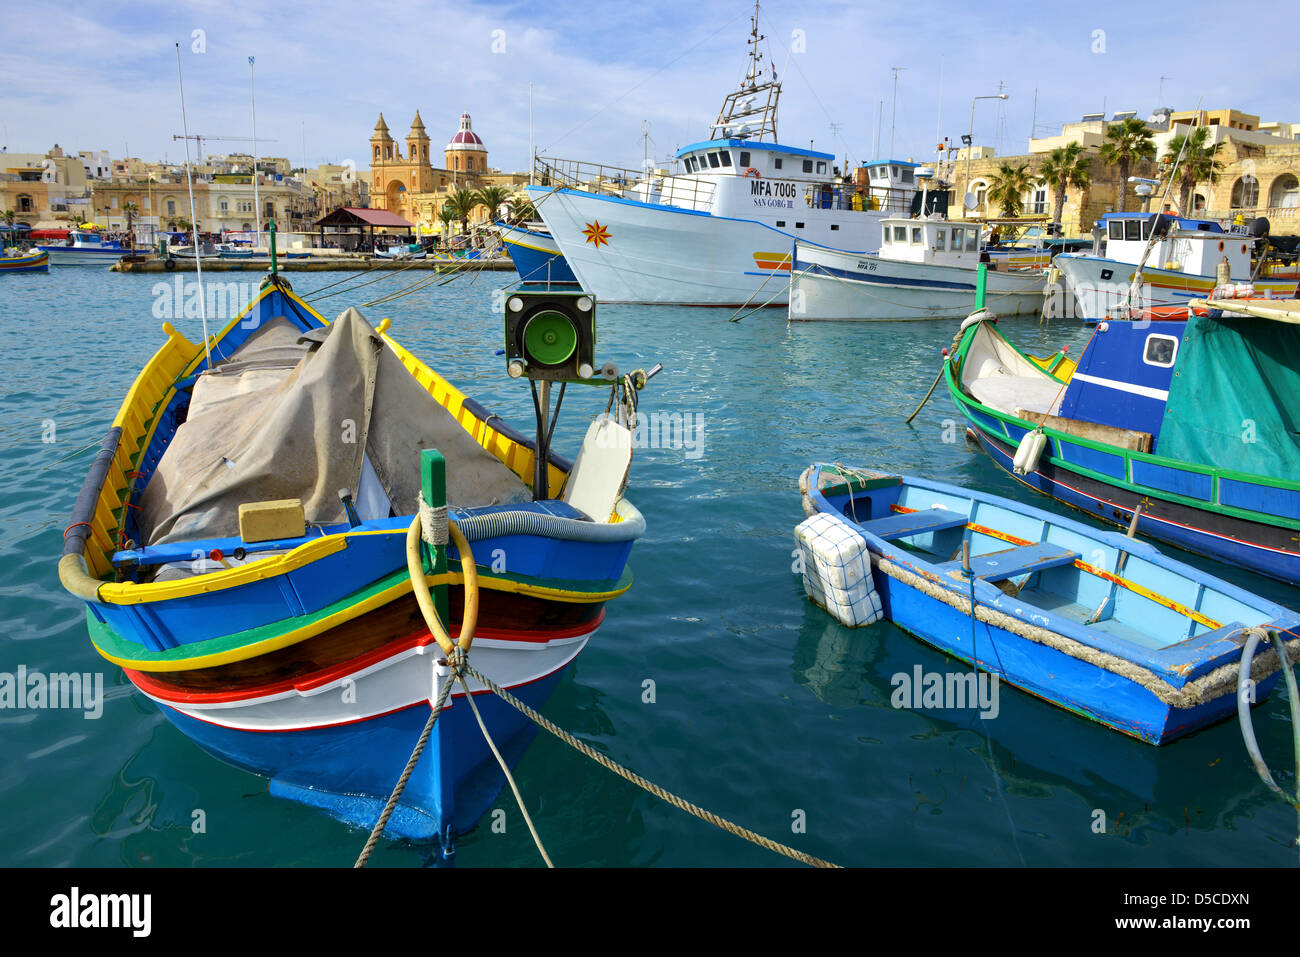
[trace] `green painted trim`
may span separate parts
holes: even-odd
[[[1282,516],[1222,504],[1218,501],[1219,479],[1224,478],[1277,489],[1300,491],[1300,483],[1178,460],[1120,448],[1044,427],[1043,431],[1054,440],[1108,454],[1121,456],[1125,462],[1126,480],[1100,473],[1058,456],[1049,456],[1048,461],[1070,472],[1139,494],[1245,520],[1292,529],[1300,529],[1300,521]],[[1132,465],[1135,461],[1211,477],[1213,500],[1198,499],[1132,482]],[[1003,428],[1003,437],[1012,442],[1007,426],[1010,422],[1028,431],[1037,428],[1035,424],[984,405],[963,392],[954,376],[954,364],[960,369],[978,324],[968,329],[953,358],[945,368],[945,378],[954,404],[973,408],[997,420]],[[999,337],[1022,358],[1029,359],[998,332]],[[1045,373],[1054,380],[1061,381],[1056,376]]]

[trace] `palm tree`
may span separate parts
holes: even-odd
[[[1053,149],[1039,170],[1039,174],[1052,186],[1054,193],[1053,224],[1057,233],[1061,232],[1062,214],[1068,188],[1086,189],[1090,184],[1090,174],[1091,158],[1084,153],[1081,143],[1071,142],[1065,146]]]
[[[126,202],[123,207],[126,218],[126,226],[128,246],[129,251],[133,251],[134,247],[134,228],[136,216],[138,212],[138,205],[134,202]]]
[[[487,208],[489,213],[489,219],[496,219],[498,209],[509,200],[510,196],[509,190],[503,186],[494,185],[481,188],[474,193],[477,205],[481,205]]]
[[[1127,117],[1121,122],[1112,124],[1106,129],[1105,140],[1100,149],[1100,156],[1107,165],[1117,166],[1120,175],[1119,212],[1125,212],[1130,168],[1135,161],[1155,159],[1156,151],[1151,130],[1141,121],[1134,117]]]
[[[999,204],[1001,217],[1011,218],[1020,216],[1023,206],[1023,196],[1033,185],[1033,177],[1029,176],[1027,163],[1015,166],[1003,162],[993,177],[987,193],[988,199]]]
[[[1170,164],[1171,171],[1175,170],[1174,164],[1182,163],[1175,168],[1179,175],[1179,198],[1178,207],[1181,214],[1185,216],[1190,214],[1190,199],[1192,190],[1198,182],[1214,183],[1224,164],[1218,161],[1217,155],[1222,143],[1209,143],[1210,127],[1197,126],[1188,134],[1180,134],[1172,138],[1163,157],[1164,162]]]
[[[16,217],[15,211],[11,209],[5,209],[1,215],[6,225],[12,227]]]
[[[456,217],[454,212],[450,209],[449,204],[445,204],[438,210],[438,216],[443,228],[443,240],[444,244],[447,242],[449,234],[449,227]]]
[[[521,193],[510,199],[510,211],[509,220],[516,224],[522,224],[539,219],[536,208],[526,194]]]
[[[453,219],[460,220],[462,227],[462,232],[467,235],[469,230],[469,218],[479,204],[474,191],[464,187],[455,189],[446,201],[446,206],[450,208]]]

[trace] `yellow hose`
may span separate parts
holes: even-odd
[[[453,642],[438,616],[425,576],[420,548],[421,538],[421,519],[417,514],[408,530],[406,544],[407,565],[414,593],[427,626],[443,652],[449,656],[453,655],[457,646],[465,653],[469,650],[476,629],[479,601],[477,570],[469,543],[455,522],[449,522],[450,539],[460,553],[462,571],[464,578],[464,608],[459,639]]]

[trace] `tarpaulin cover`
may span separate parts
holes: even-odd
[[[1180,348],[1156,450],[1159,455],[1179,460],[1265,476],[1296,480],[1300,475],[1300,326],[1271,320],[1225,313],[1221,318],[1191,315]]]
[[[346,487],[356,498],[367,459],[396,514],[413,515],[420,486],[419,451],[435,447],[446,456],[448,505],[464,507],[528,501],[528,490],[515,474],[478,444],[411,376],[357,309],[347,309],[331,326],[304,335],[284,318],[273,319],[251,335],[239,349],[196,382],[187,420],[179,427],[141,499],[140,529],[147,545],[237,536],[240,504],[294,498],[302,500],[308,523],[333,523],[347,520],[337,492]]]

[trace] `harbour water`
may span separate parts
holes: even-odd
[[[641,397],[641,413],[666,413],[668,447],[637,449],[628,493],[649,526],[631,557],[635,581],[544,709],[551,719],[652,780],[725,817],[812,854],[846,865],[1294,865],[1295,814],[1259,783],[1233,721],[1156,750],[1003,685],[998,714],[894,708],[892,676],[963,668],[886,622],[858,630],[845,629],[807,601],[792,567],[793,527],[802,518],[796,478],[815,459],[882,467],[971,485],[1052,510],[1069,511],[1022,489],[964,441],[955,411],[941,388],[910,427],[902,423],[928,388],[956,323],[786,324],[784,310],[765,310],[732,324],[725,309],[600,307],[598,358],[627,368],[665,365]],[[303,806],[269,797],[265,780],[218,762],[187,739],[89,645],[82,606],[60,588],[55,570],[62,534],[88,462],[136,372],[162,339],[155,307],[160,277],[64,267],[51,273],[10,277],[0,298],[0,379],[6,415],[0,434],[10,491],[1,505],[0,672],[103,672],[106,700],[96,720],[77,710],[0,709],[0,864],[51,866],[347,866],[367,837]],[[552,859],[560,866],[786,865],[787,861],[674,810],[542,733],[519,764],[516,778]],[[504,375],[497,274],[469,275],[363,311],[372,322],[391,316],[394,336],[467,392],[526,432],[533,416],[527,386]],[[457,851],[458,866],[534,865],[537,852],[508,792]],[[1000,323],[1014,341],[1038,355],[1064,344],[1077,355],[1090,333],[1079,326],[1023,318]],[[1283,765],[1291,750],[1285,688],[1279,688],[1254,719],[1262,750]],[[571,454],[605,395],[576,389],[566,400],[554,447]],[[1178,557],[1294,608],[1300,601],[1296,589],[1179,553]],[[411,284],[401,274],[314,303],[328,317]],[[371,865],[411,866],[428,858],[427,848],[383,842]],[[289,277],[300,294],[346,279],[345,290],[362,279],[315,272]],[[201,336],[197,317],[172,320],[192,340]]]

